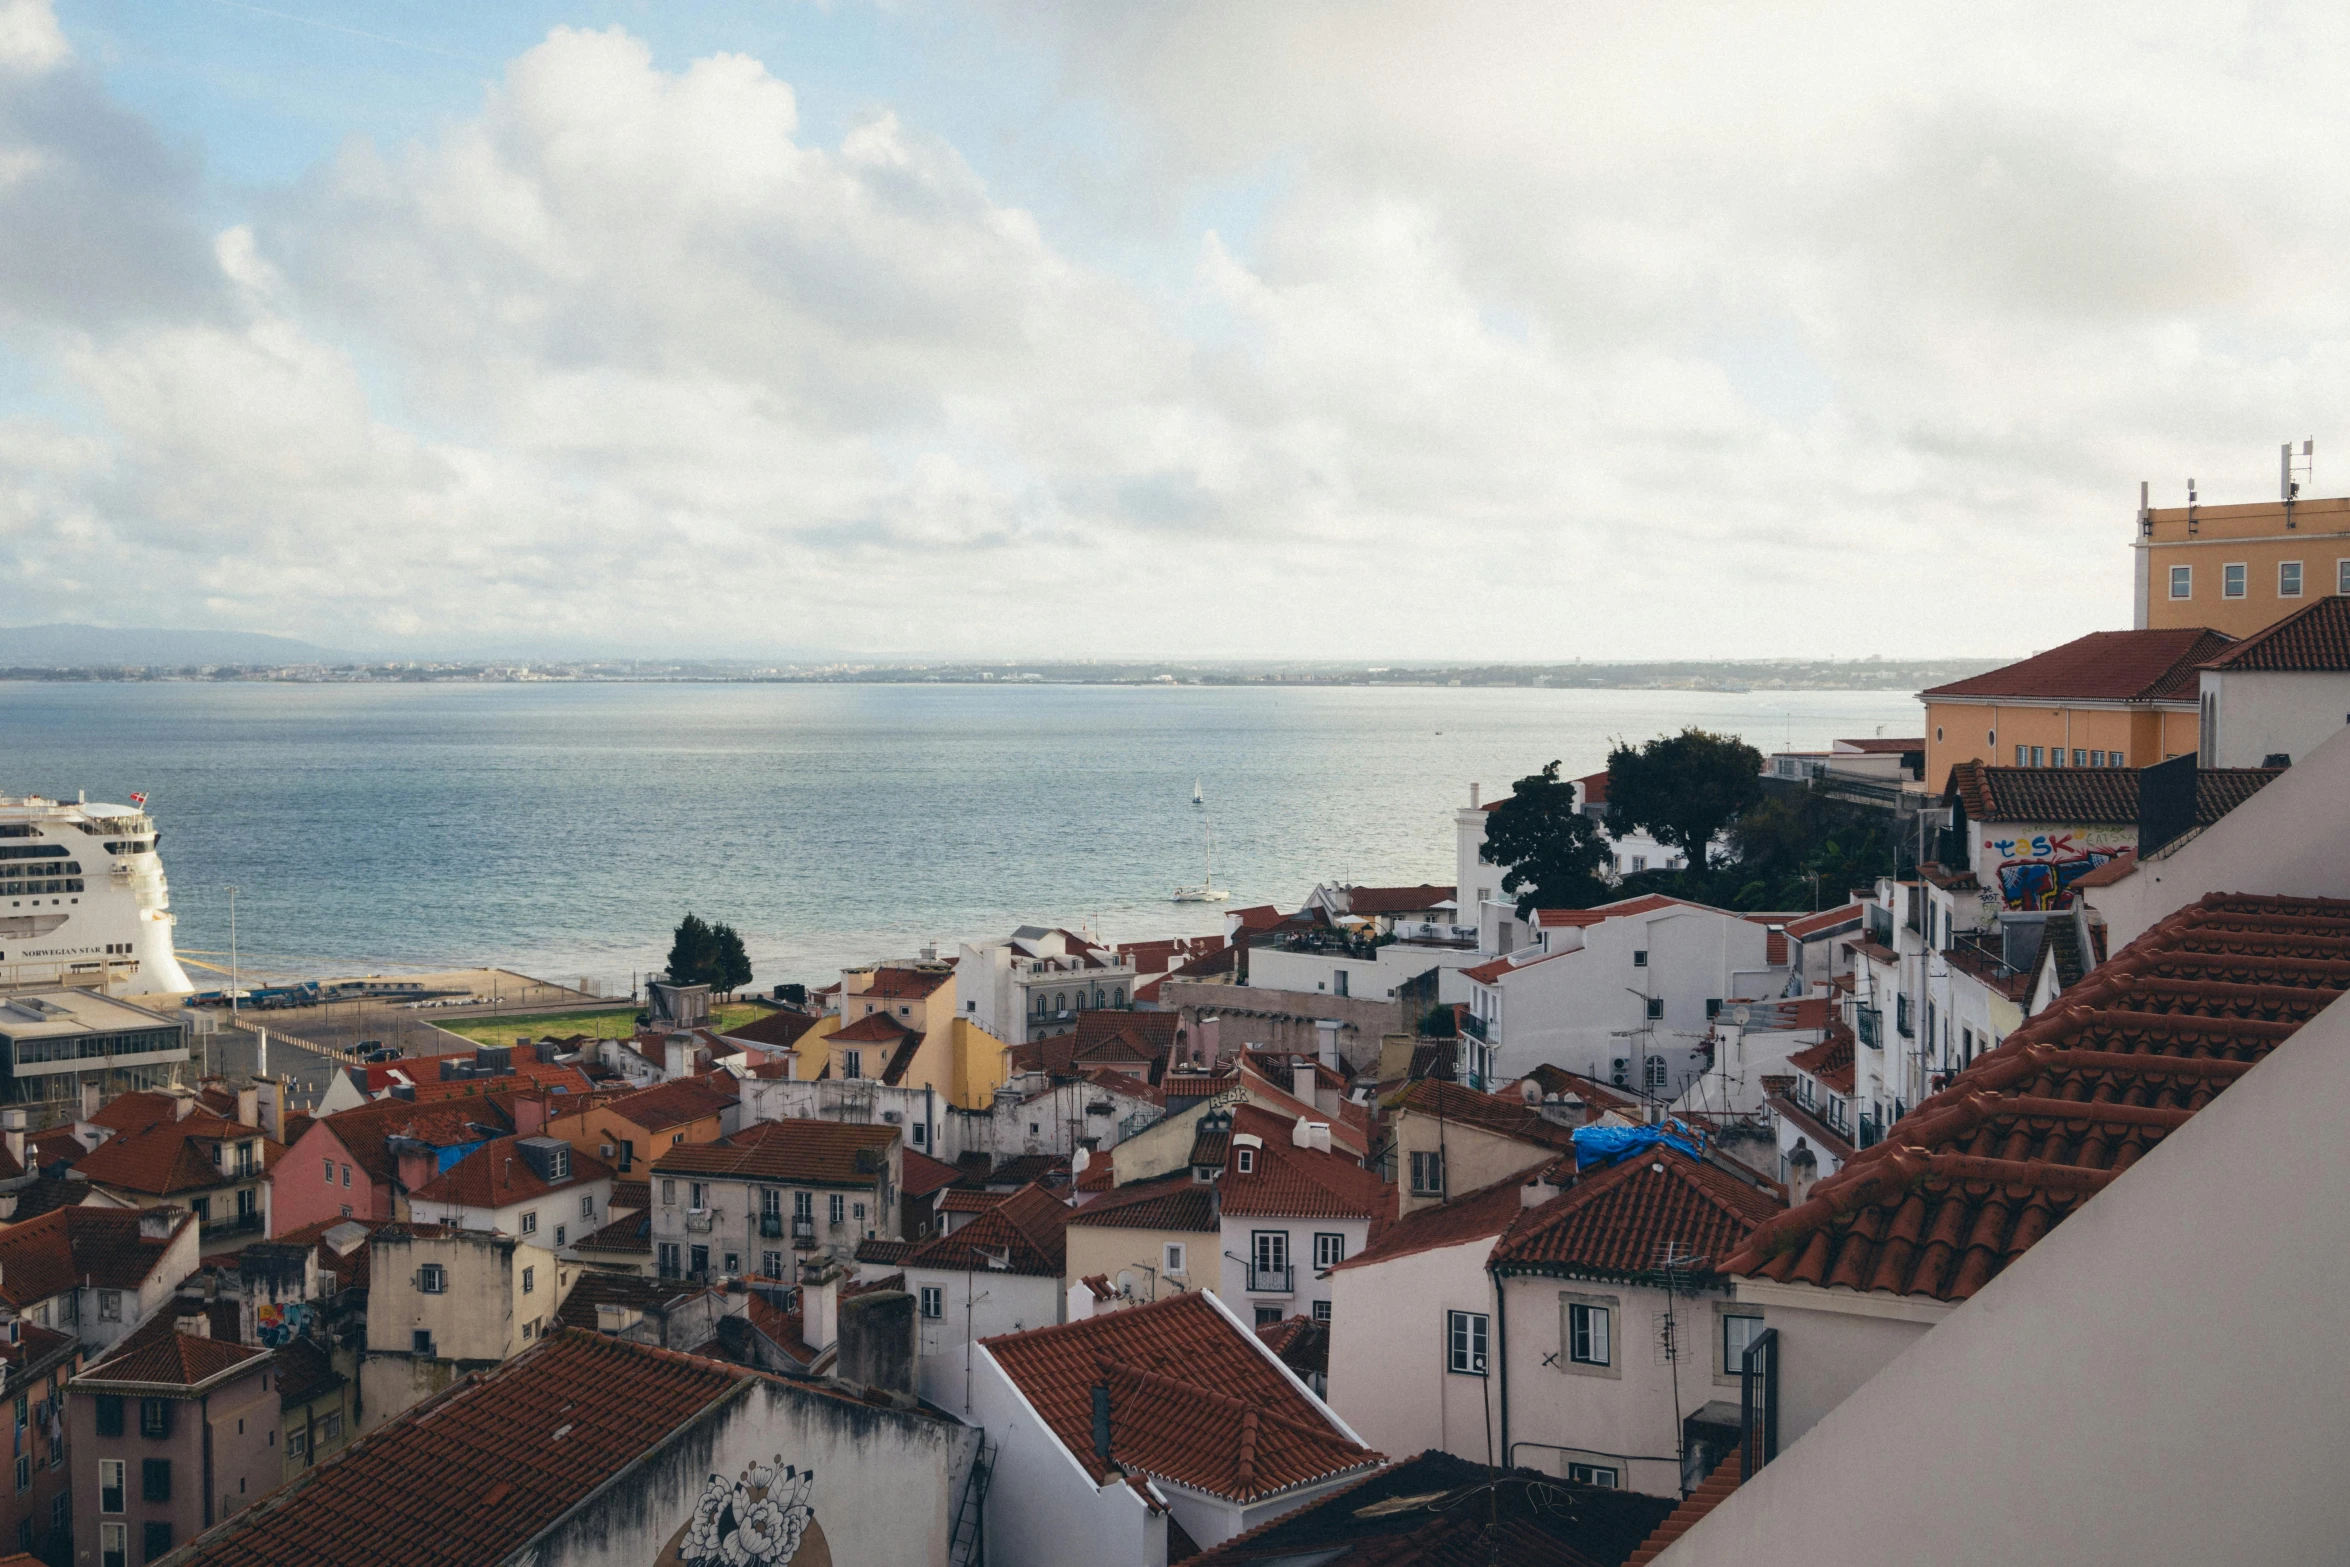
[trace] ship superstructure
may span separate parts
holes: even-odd
[[[142,804],[123,805],[0,796],[0,988],[67,985],[102,988],[118,994],[187,993],[193,989],[175,954],[167,885],[156,850],[158,833]]]

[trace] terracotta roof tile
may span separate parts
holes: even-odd
[[[268,1359],[269,1350],[216,1338],[179,1332],[175,1326],[175,1312],[166,1306],[115,1346],[105,1358],[84,1369],[75,1383],[95,1382],[128,1383],[177,1388],[191,1388],[251,1362]]]
[[[1235,1107],[1232,1148],[1219,1184],[1221,1212],[1236,1217],[1292,1217],[1385,1219],[1394,1213],[1396,1190],[1346,1154],[1296,1147],[1292,1141],[1294,1120],[1248,1103]],[[1238,1136],[1248,1132],[1262,1139],[1249,1173],[1238,1170]]]
[[[1156,1180],[1135,1183],[1102,1196],[1077,1209],[1068,1222],[1073,1226],[1215,1232],[1218,1227],[1215,1187],[1192,1179],[1188,1171]]]
[[[844,999],[853,1000],[862,997],[915,1000],[925,998],[955,977],[952,970],[913,969],[891,965],[874,969],[868,989],[855,992],[844,992]]]
[[[1626,1561],[1625,1567],[1646,1567],[1736,1490],[1742,1482],[1742,1456],[1734,1452],[1715,1467],[1713,1471],[1657,1528]]]
[[[492,1209],[611,1177],[611,1167],[595,1156],[572,1150],[569,1161],[570,1176],[552,1183],[539,1176],[518,1146],[520,1139],[507,1136],[477,1148],[411,1194],[413,1202]]]
[[[257,1170],[267,1170],[286,1150],[255,1129],[199,1110],[184,1119],[162,1121],[110,1137],[76,1163],[77,1174],[93,1183],[151,1196],[168,1196],[216,1187],[243,1177],[225,1173],[215,1164],[213,1151],[221,1144],[254,1143]]]
[[[919,1243],[902,1259],[908,1268],[945,1268],[960,1271],[969,1266],[975,1253],[997,1254],[1009,1262],[1005,1271],[1021,1275],[1061,1277],[1066,1255],[1065,1230],[1075,1211],[1039,1184],[1031,1184],[985,1210],[951,1235]]]
[[[540,1347],[485,1372],[380,1428],[197,1540],[184,1559],[212,1567],[307,1567],[320,1562],[365,1562],[380,1567],[447,1567],[501,1561],[753,1372],[566,1328]],[[419,1476],[430,1476],[432,1506],[417,1506]]]
[[[1245,1503],[1367,1469],[1382,1458],[1345,1435],[1249,1335],[1200,1292],[1056,1326],[981,1341],[1076,1462],[1099,1484],[1116,1478],[1095,1454],[1092,1433],[1093,1387],[1107,1384],[1111,1414],[1111,1459],[1127,1473],[1145,1475]]]
[[[1413,1113],[1434,1119],[1469,1125],[1509,1138],[1555,1149],[1572,1147],[1572,1127],[1547,1119],[1521,1097],[1483,1093],[1440,1078],[1427,1078],[1412,1083],[1390,1103],[1393,1114]]]
[[[845,1186],[871,1186],[886,1167],[887,1150],[899,1135],[895,1126],[842,1123],[818,1120],[787,1119],[756,1124],[712,1143],[676,1145],[664,1151],[651,1167],[660,1176],[686,1175],[769,1181],[817,1182]]]
[[[577,1250],[609,1254],[650,1254],[652,1249],[651,1233],[652,1217],[649,1208],[627,1214],[579,1238],[575,1244]]]
[[[1413,886],[1389,887],[1347,887],[1347,913],[1356,916],[1373,916],[1420,912],[1454,900],[1456,889],[1451,885],[1422,884]]]
[[[0,1229],[0,1299],[21,1310],[81,1283],[136,1290],[151,1277],[167,1255],[169,1240],[142,1237],[140,1211],[81,1206],[58,1209]],[[195,1220],[185,1209],[171,1208],[174,1237]]]
[[[1801,939],[1827,933],[1846,925],[1857,923],[1863,916],[1863,905],[1852,903],[1841,907],[1790,920],[1785,928],[1789,935]]]
[[[2350,987],[2350,901],[2212,893],[2146,932],[1893,1126],[1885,1137],[1814,1188],[1808,1201],[1757,1231],[1729,1261],[1731,1271],[1767,1279],[1955,1301],[1968,1297]]]
[[[2350,597],[2328,593],[2211,658],[2201,667],[2226,671],[2350,672]]]
[[[1329,1332],[1327,1324],[1304,1315],[1296,1315],[1256,1327],[1256,1335],[1291,1371],[1303,1379],[1316,1374],[1327,1375],[1328,1366]]]
[[[920,1197],[952,1185],[962,1177],[963,1172],[957,1167],[934,1158],[918,1150],[908,1149],[903,1152],[900,1189],[908,1197]]]
[[[2140,820],[2138,768],[2023,768],[1992,766],[1972,760],[1954,765],[1948,785],[1970,820],[1981,822],[2135,824]],[[2206,824],[2219,819],[2281,774],[2280,768],[2200,769],[2197,773],[2197,822]]]
[[[1855,1037],[1849,1029],[1836,1024],[1822,1042],[1789,1055],[1787,1064],[1811,1075],[1835,1091],[1849,1095],[1855,1087]]]
[[[822,1015],[799,1012],[791,1009],[779,1009],[747,1023],[724,1031],[725,1037],[741,1040],[775,1049],[792,1048],[807,1031],[823,1020]]]
[[[1332,1272],[1370,1266],[1395,1258],[1496,1237],[1506,1231],[1524,1211],[1522,1192],[1527,1176],[1521,1173],[1460,1198],[1403,1215],[1364,1249],[1336,1265]]]
[[[1524,1210],[1494,1247],[1489,1265],[1507,1271],[1632,1278],[1656,1273],[1670,1245],[1679,1256],[1698,1259],[1701,1270],[1721,1272],[1723,1260],[1763,1223],[1784,1210],[1780,1197],[1661,1145],[1655,1150],[1581,1172],[1561,1194],[1537,1208]]]
[[[2219,631],[2200,628],[2174,628],[2093,633],[2003,668],[1921,692],[1926,701],[1947,698],[2024,698],[2137,702],[2196,702],[2199,687],[2198,668],[2235,641]]]
[[[658,1131],[717,1116],[735,1104],[738,1096],[731,1073],[716,1072],[680,1078],[611,1099],[606,1107],[647,1131]]]

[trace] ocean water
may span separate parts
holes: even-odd
[[[663,961],[669,928],[689,909],[742,930],[762,983],[828,980],[841,965],[1051,922],[1116,939],[1220,930],[1222,907],[1296,902],[1319,880],[1396,884],[1453,879],[1451,812],[1479,781],[1488,797],[1555,757],[1570,776],[1602,767],[1610,742],[1701,724],[1770,749],[1917,730],[1915,700],[1891,692],[1726,693],[1517,689],[568,684],[382,686],[0,683],[0,791],[119,801],[142,791],[159,823],[183,954],[226,952],[229,884],[237,885],[238,949],[254,969],[275,974],[347,973],[494,963],[549,979],[620,984]],[[1173,905],[1168,891],[1200,877],[1211,822],[1216,882],[1234,891],[1229,905]]]

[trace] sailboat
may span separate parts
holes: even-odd
[[[1171,895],[1171,901],[1179,903],[1208,903],[1225,901],[1231,896],[1227,889],[1218,888],[1213,884],[1212,863],[1212,849],[1213,845],[1212,820],[1204,823],[1206,830],[1206,853],[1203,884],[1196,886],[1178,886]]]
[[[1192,802],[1195,806],[1204,806],[1204,796],[1199,777],[1195,775],[1195,784]]]

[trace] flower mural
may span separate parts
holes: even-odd
[[[809,1500],[814,1472],[799,1470],[776,1455],[769,1461],[750,1464],[733,1481],[712,1473],[690,1519],[657,1560],[659,1567],[831,1567],[829,1548]]]

